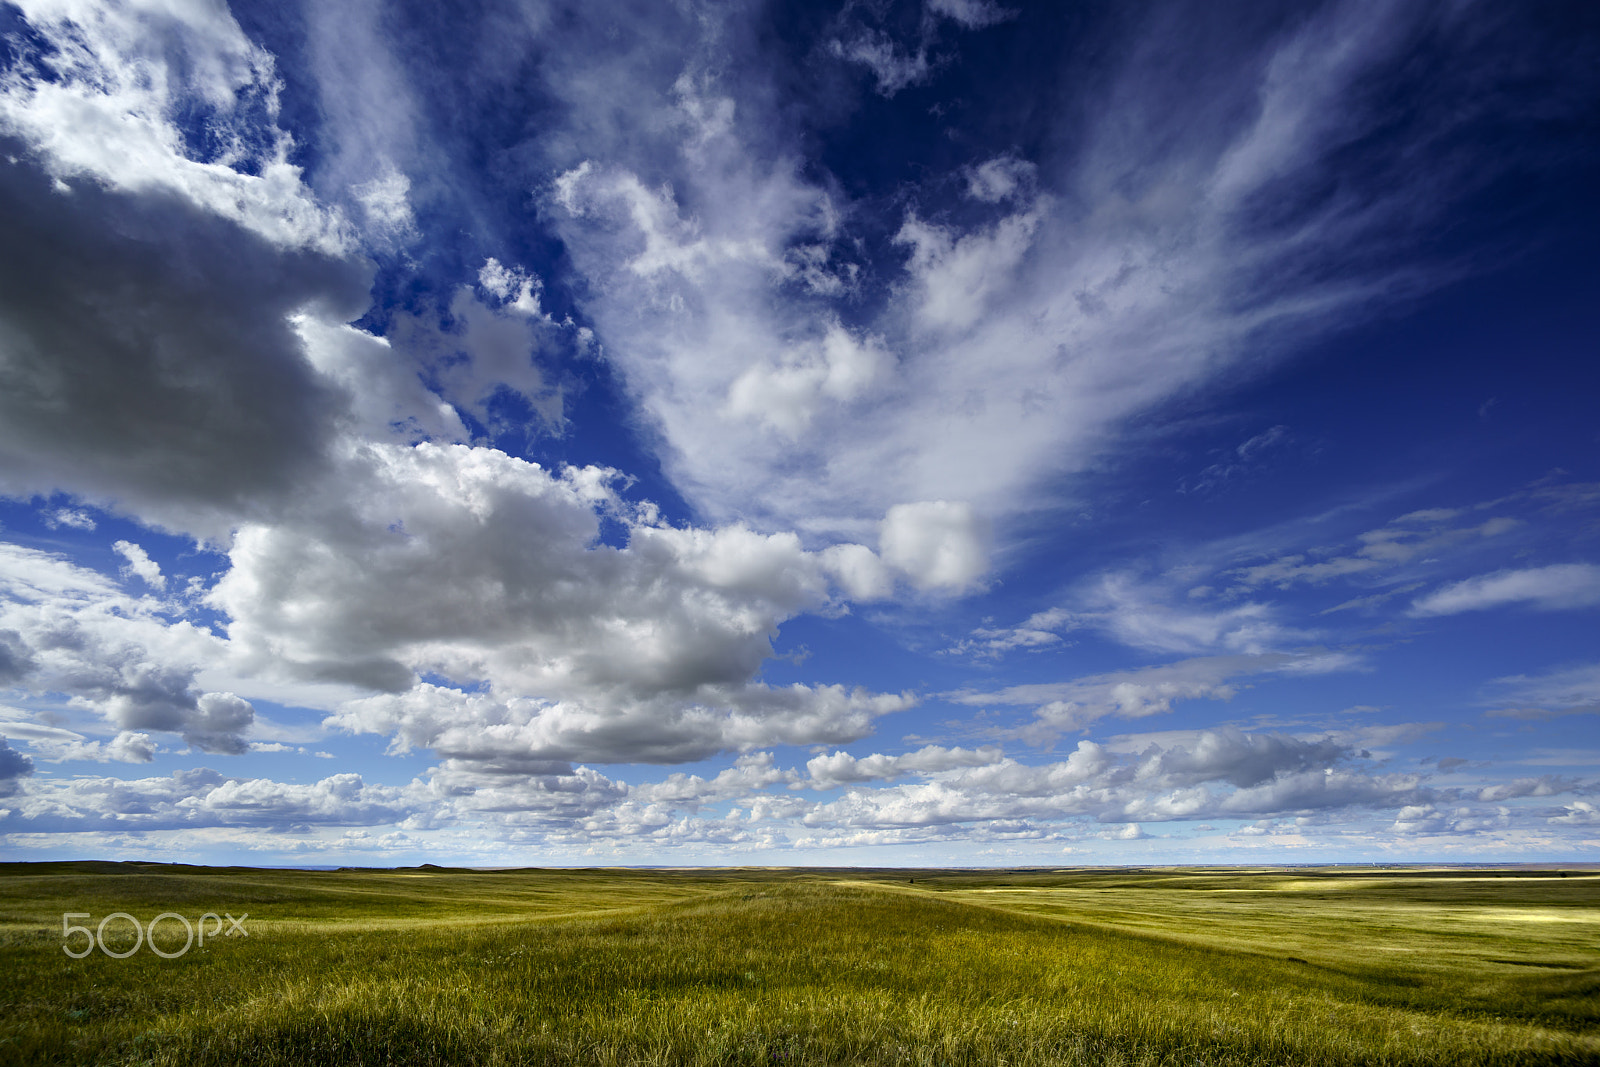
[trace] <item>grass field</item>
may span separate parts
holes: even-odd
[[[0,1063],[170,1064],[968,1064],[1600,1064],[1600,873],[1589,871],[1366,869],[962,871],[764,870],[646,871],[274,871],[133,864],[0,864]],[[157,914],[247,913],[247,936],[215,937],[170,961],[143,948],[124,959],[63,953],[62,913],[89,913],[88,927],[119,910],[147,922]],[[119,919],[105,929],[112,952],[134,946],[132,926]],[[158,926],[158,946],[173,953],[185,942],[180,923]]]

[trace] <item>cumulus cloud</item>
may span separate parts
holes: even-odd
[[[1542,610],[1572,610],[1600,605],[1600,566],[1588,564],[1560,564],[1540,568],[1505,570],[1455,583],[1414,601],[1411,614],[1422,616],[1449,615],[1510,605],[1520,605]]]
[[[1189,785],[1201,782],[1221,780],[1242,788],[1256,787],[1281,774],[1294,774],[1332,766],[1347,755],[1346,748],[1330,738],[1308,741],[1281,734],[1245,734],[1234,726],[1200,732],[1190,745],[1174,744],[1150,757],[1141,768],[1141,774],[1158,778],[1169,785]]]
[[[1390,829],[1394,834],[1408,836],[1441,835],[1470,835],[1509,829],[1513,824],[1513,810],[1502,805],[1486,810],[1469,806],[1439,807],[1432,803],[1416,803],[1402,807]]]
[[[308,364],[288,315],[309,309],[337,318],[357,315],[364,301],[364,270],[314,252],[282,249],[239,225],[175,196],[124,192],[86,183],[69,194],[56,191],[24,150],[12,145],[13,162],[0,158],[0,212],[11,236],[0,262],[0,492],[23,496],[60,490],[218,539],[225,538],[231,517],[283,502],[299,482],[314,475],[334,434],[341,405],[340,393]]]
[[[840,785],[892,779],[911,773],[927,774],[962,767],[990,765],[998,762],[1003,754],[996,746],[985,746],[972,750],[931,745],[899,757],[874,754],[860,759],[841,751],[814,757],[805,764],[809,775],[808,786],[824,790]]]
[[[572,468],[558,475],[489,449],[423,444],[412,447],[369,444],[348,460],[359,469],[295,521],[241,527],[233,540],[230,569],[209,593],[209,603],[227,613],[232,651],[256,670],[359,685],[395,694],[353,702],[331,721],[349,729],[384,732],[454,757],[671,761],[775,743],[840,743],[865,735],[875,717],[912,705],[911,697],[826,686],[769,687],[752,681],[783,619],[830,603],[830,575],[841,572],[838,556],[807,552],[794,534],[762,535],[742,526],[683,530],[656,524],[653,509],[627,506],[613,491],[614,471]],[[598,541],[602,511],[628,526],[628,544],[620,549]],[[488,683],[488,694],[418,682],[427,670],[467,687]],[[461,748],[469,736],[487,750],[472,756]]]
[[[135,736],[141,731],[173,731],[204,752],[237,753],[246,749],[242,734],[254,719],[251,705],[230,693],[207,692],[197,679],[202,671],[227,661],[225,642],[186,619],[173,623],[163,616],[167,605],[151,598],[129,596],[104,577],[53,554],[0,543],[0,634],[8,635],[14,681],[34,691],[64,693],[128,735],[120,751],[132,755],[144,746]]]
[[[1126,751],[1084,740],[1065,760],[1027,766],[989,746],[878,754],[817,751],[802,772],[761,748],[847,745],[918,698],[819,681],[784,685],[761,680],[780,626],[797,615],[905,593],[967,595],[990,585],[990,553],[1009,518],[1058,504],[1062,479],[1096,464],[1126,421],[1317,325],[1433,284],[1428,270],[1372,268],[1452,193],[1453,166],[1418,137],[1405,172],[1341,164],[1394,116],[1368,109],[1361,89],[1429,34],[1468,47],[1402,6],[1334,5],[1196,64],[1217,90],[1200,98],[1141,51],[1101,73],[1070,157],[988,146],[897,195],[887,219],[805,153],[805,123],[729,56],[767,29],[753,13],[664,9],[623,25],[599,8],[568,11],[566,47],[548,48],[538,10],[482,48],[471,91],[531,75],[553,103],[534,138],[502,153],[567,258],[542,278],[517,260],[531,245],[473,243],[500,226],[482,203],[463,213],[453,278],[383,271],[382,306],[369,306],[374,258],[403,259],[455,185],[374,3],[309,10],[306,63],[323,129],[301,147],[279,126],[275,61],[216,3],[24,0],[0,97],[0,493],[62,494],[46,525],[92,533],[90,506],[206,541],[229,556],[219,580],[169,575],[135,540],[116,540],[124,583],[37,550],[0,545],[0,682],[101,717],[104,730],[6,723],[27,756],[0,741],[7,831],[426,824],[475,819],[531,841],[625,839],[772,848],[796,824],[839,843],[963,834],[995,841],[1043,838],[1074,819],[1110,822],[1131,838],[1158,820],[1405,806],[1419,826],[1445,809],[1419,777],[1376,772],[1350,738],[1215,730]],[[1187,700],[1228,698],[1251,677],[1348,669],[1351,655],[1284,650],[1309,639],[1249,596],[1178,601],[1163,584],[1116,572],[1014,626],[983,626],[957,647],[982,656],[1059,644],[1070,629],[1092,629],[1130,647],[1188,660],[952,699],[1033,709],[1036,741],[1108,716],[1147,718]],[[170,733],[205,753],[249,751],[258,700],[322,684],[326,725],[436,755],[429,782],[390,788],[340,774],[307,786],[188,770],[168,779],[21,779],[37,760],[149,762]],[[578,344],[605,360],[696,524],[674,526],[619,492],[620,472],[597,467],[546,469],[481,445],[508,432],[563,433],[571,385],[551,358]],[[818,47],[867,68],[885,97],[930,81],[949,56],[935,39],[1013,16],[989,0],[928,0],[911,35],[840,17]],[[1270,559],[1235,573],[1246,590],[1376,570],[1511,527],[1430,511],[1403,517],[1344,551]],[[1556,592],[1546,568],[1460,582],[1417,603],[1565,605],[1592,574]],[[740,752],[731,768],[629,787],[579,762],[675,762]],[[1219,484],[1282,445],[1288,432],[1274,427],[1241,443],[1205,476]],[[1434,128],[1493,91],[1441,85],[1442,109],[1399,120]],[[1479,802],[1542,797],[1560,785],[1533,780],[1484,787]],[[569,299],[602,340],[546,309]]]
[[[536,428],[555,433],[563,427],[563,399],[560,387],[547,379],[538,357],[558,344],[561,330],[539,310],[534,278],[509,270],[491,260],[479,274],[480,284],[496,301],[497,307],[483,303],[468,286],[459,288],[449,307],[451,326],[447,329],[430,316],[408,313],[397,314],[387,336],[394,349],[407,357],[413,374],[424,373],[436,384],[443,400],[474,416],[480,424],[497,433],[513,428],[496,401],[506,395],[518,398],[531,411]]]
[[[698,685],[687,694],[586,694],[563,701],[521,697],[500,698],[421,683],[403,693],[351,700],[327,720],[329,725],[356,733],[375,733],[393,736],[392,752],[421,746],[454,760],[512,772],[557,761],[676,763],[698,761],[720,752],[776,744],[844,743],[868,735],[877,717],[913,706],[910,696],[872,693],[835,686]]]
[[[118,540],[113,545],[113,550],[127,561],[123,569],[125,574],[137,576],[147,585],[158,590],[165,588],[166,580],[158,563],[149,557],[145,550],[137,544],[124,540]]]
[[[897,505],[889,509],[880,528],[880,554],[884,562],[904,573],[918,589],[962,592],[976,587],[988,569],[987,527],[966,502],[927,501],[918,503]]]
[[[1579,800],[1566,805],[1561,814],[1551,816],[1548,821],[1554,824],[1577,825],[1595,825],[1600,824],[1600,808],[1591,802]]]
[[[146,200],[180,200],[202,212],[231,222],[274,245],[341,255],[349,245],[340,215],[326,211],[301,182],[301,169],[288,161],[294,142],[277,124],[279,86],[271,55],[250,41],[225,6],[207,3],[174,4],[150,0],[111,5],[84,0],[21,0],[17,6],[44,47],[21,46],[18,61],[0,79],[0,131],[32,146],[51,176],[76,191],[73,179],[85,179]],[[188,111],[198,132],[188,135],[174,119]]]
[[[122,730],[111,741],[88,740],[85,735],[71,730],[24,721],[0,721],[0,736],[23,740],[29,744],[35,756],[47,762],[83,761],[140,763],[153,761],[157,747],[149,734]]]
[[[1250,815],[1305,812],[1352,807],[1383,808],[1412,802],[1433,795],[1420,775],[1397,773],[1379,775],[1353,770],[1329,769],[1279,776],[1271,781],[1232,792],[1218,804],[1213,813],[1224,815]]]
[[[1550,775],[1522,778],[1485,787],[1478,792],[1476,799],[1482,802],[1497,802],[1525,797],[1543,797],[1571,791],[1581,785],[1576,780]]]
[[[822,337],[784,352],[780,365],[760,364],[751,367],[730,386],[726,407],[732,415],[754,419],[795,439],[811,425],[823,403],[851,401],[867,393],[884,378],[893,359],[877,337],[858,338],[835,321],[824,325]]]
[[[39,782],[0,819],[0,828],[7,832],[78,832],[97,829],[145,831],[226,826],[285,827],[327,825],[376,825],[402,822],[428,798],[421,784],[399,787],[365,783],[359,774],[344,773],[306,784],[228,777],[206,767],[175,772],[166,778],[126,779],[87,776]]]
[[[1347,763],[1354,754],[1328,739],[1308,739],[1279,734],[1249,734],[1230,728],[1197,733],[1176,743],[1150,743],[1137,752],[1120,757],[1094,742],[1082,741],[1066,760],[1030,767],[1005,758],[931,767],[922,772],[929,780],[880,788],[853,787],[837,800],[816,805],[802,817],[808,827],[884,828],[1036,821],[1044,825],[1074,818],[1126,826],[1134,823],[1357,808],[1384,809],[1424,801],[1434,796],[1416,775],[1381,775]],[[838,761],[848,772],[861,766]],[[819,765],[825,773],[834,761]]]

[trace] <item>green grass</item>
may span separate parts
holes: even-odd
[[[1591,872],[1255,871],[872,872],[868,871],[272,871],[105,864],[0,864],[0,1063],[164,1064],[1064,1064],[1600,1064],[1600,877]],[[248,913],[249,938],[216,938],[170,962],[143,950],[124,960],[62,953],[61,914],[110,912]],[[179,947],[182,929],[172,923],[162,942]]]

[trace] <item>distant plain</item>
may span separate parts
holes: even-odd
[[[964,870],[765,869],[273,870],[84,862],[0,865],[0,1064],[894,1064],[939,1065],[1600,1064],[1600,871],[1590,868],[1211,868]],[[125,959],[63,953],[63,913],[88,913],[90,928],[115,911],[147,923],[158,914],[248,913],[247,936],[215,936],[172,960],[144,946]],[[185,943],[182,925],[167,919],[157,929],[157,946],[174,953]],[[118,919],[105,930],[112,952],[134,945],[132,925]]]

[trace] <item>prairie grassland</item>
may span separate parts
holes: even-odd
[[[1600,877],[1592,872],[1182,870],[1118,871],[273,871],[106,864],[0,864],[0,1062],[142,1064],[972,1064],[1264,1065],[1269,1064],[1600,1064]],[[61,914],[89,911],[92,925],[115,910],[148,920],[158,913],[248,912],[249,937],[215,938],[172,961],[142,950],[125,959],[62,953]],[[180,926],[160,927],[168,951],[182,946]]]

